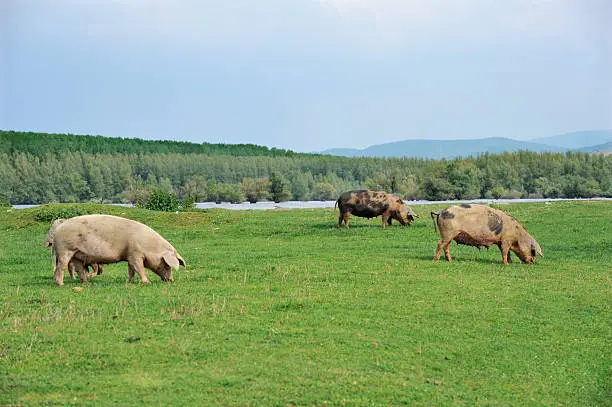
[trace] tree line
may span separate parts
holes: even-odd
[[[249,156],[291,156],[298,154],[292,151],[250,144],[227,144],[197,143],[163,140],[145,140],[137,138],[116,138],[100,136],[84,136],[78,135],[8,131],[0,130],[0,153],[26,152],[35,155],[40,155],[50,152],[63,152],[78,151],[95,154],[127,154],[168,153],[218,155]]]
[[[30,139],[21,150],[18,141],[7,148],[4,144],[4,133],[0,136],[0,198],[13,204],[37,204],[51,202],[143,202],[154,190],[175,194],[180,200],[226,202],[304,200],[334,200],[344,190],[364,188],[380,189],[395,193],[405,199],[447,200],[452,199],[542,197],[546,198],[612,197],[612,156],[578,153],[537,153],[525,151],[500,154],[484,154],[474,157],[440,160],[409,158],[354,158],[295,153],[274,155],[269,151],[264,154],[255,154],[256,149],[245,155],[203,153],[163,152],[149,151],[145,148],[139,152],[96,152],[79,150],[76,144],[72,150],[59,149],[37,154]],[[47,136],[39,138],[38,143],[45,144]],[[229,150],[234,146],[225,144]]]

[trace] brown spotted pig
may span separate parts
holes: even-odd
[[[405,226],[409,226],[417,216],[401,199],[394,195],[383,191],[365,190],[354,190],[345,192],[339,197],[335,205],[340,209],[339,217],[337,227],[341,226],[342,221],[344,221],[345,227],[349,228],[349,219],[351,214],[360,217],[370,218],[382,216],[382,226],[391,225],[393,218]]]
[[[543,253],[538,243],[523,227],[515,218],[499,210],[484,205],[472,204],[460,204],[462,205],[448,207],[439,213],[431,212],[432,219],[434,219],[434,229],[438,228],[441,238],[437,245],[434,260],[439,260],[442,250],[444,250],[445,256],[448,261],[452,261],[450,253],[450,244],[453,239],[459,244],[474,246],[480,248],[484,247],[488,248],[494,244],[500,248],[504,265],[511,262],[510,251],[514,252],[524,263],[533,263],[536,259],[536,253],[543,257]]]

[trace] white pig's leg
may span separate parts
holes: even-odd
[[[150,283],[145,273],[144,266],[142,258],[129,258],[128,261],[129,271],[130,277],[130,281],[133,281],[134,272],[138,274],[141,280],[141,283],[145,284]]]
[[[72,257],[73,253],[63,253],[62,255],[57,257],[56,262],[54,273],[54,277],[57,285],[59,286],[63,286],[64,273]]]

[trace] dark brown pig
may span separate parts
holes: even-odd
[[[499,210],[491,208],[485,205],[471,204],[460,204],[462,205],[448,207],[439,213],[431,212],[432,219],[434,218],[434,229],[438,228],[441,236],[433,260],[439,260],[442,250],[444,250],[446,259],[452,261],[450,253],[450,244],[453,239],[459,244],[474,246],[480,248],[484,247],[488,248],[495,243],[500,248],[504,265],[511,262],[510,251],[514,252],[524,263],[533,263],[536,259],[536,253],[543,257],[543,253],[538,243],[523,227],[515,218]]]
[[[402,225],[407,226],[411,224],[417,216],[401,199],[394,195],[383,191],[363,190],[355,190],[342,193],[336,203],[340,212],[337,227],[341,226],[343,220],[347,229],[349,226],[349,219],[351,214],[360,217],[370,218],[382,216],[382,226],[384,229],[387,224],[391,225],[393,219],[399,221]]]

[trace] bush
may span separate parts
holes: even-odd
[[[90,213],[87,210],[81,207],[75,205],[53,204],[49,204],[47,205],[43,205],[37,208],[37,212],[35,215],[35,220],[42,222],[51,222],[57,219],[61,218],[65,218],[65,219],[88,214]]]
[[[494,199],[518,199],[522,197],[522,192],[514,190],[507,189],[502,186],[496,186],[485,194],[485,198],[489,199],[493,198]]]
[[[219,200],[223,202],[238,203],[244,202],[246,198],[241,191],[239,184],[218,184],[218,196]]]
[[[174,211],[178,211],[179,207],[179,202],[178,198],[175,193],[170,192],[166,192],[156,188],[153,188],[150,192],[146,200],[143,205],[137,203],[137,207],[144,207],[145,209],[157,211],[164,211],[169,212]]]
[[[255,203],[261,200],[267,199],[269,194],[270,183],[267,178],[244,178],[240,185],[240,189],[242,193],[245,197],[250,203]]]
[[[187,211],[192,210],[196,208],[195,202],[195,198],[194,198],[190,196],[183,200],[181,207],[181,210]]]
[[[5,198],[1,196],[0,197],[0,208],[10,208],[12,206],[9,201]]]
[[[336,198],[337,193],[335,188],[330,183],[316,183],[313,198],[316,200],[323,201],[332,200]]]
[[[133,203],[136,207],[140,207],[144,208],[148,200],[149,196],[149,191],[144,188],[138,188],[136,189],[131,189],[125,192],[125,196],[128,202]]]

